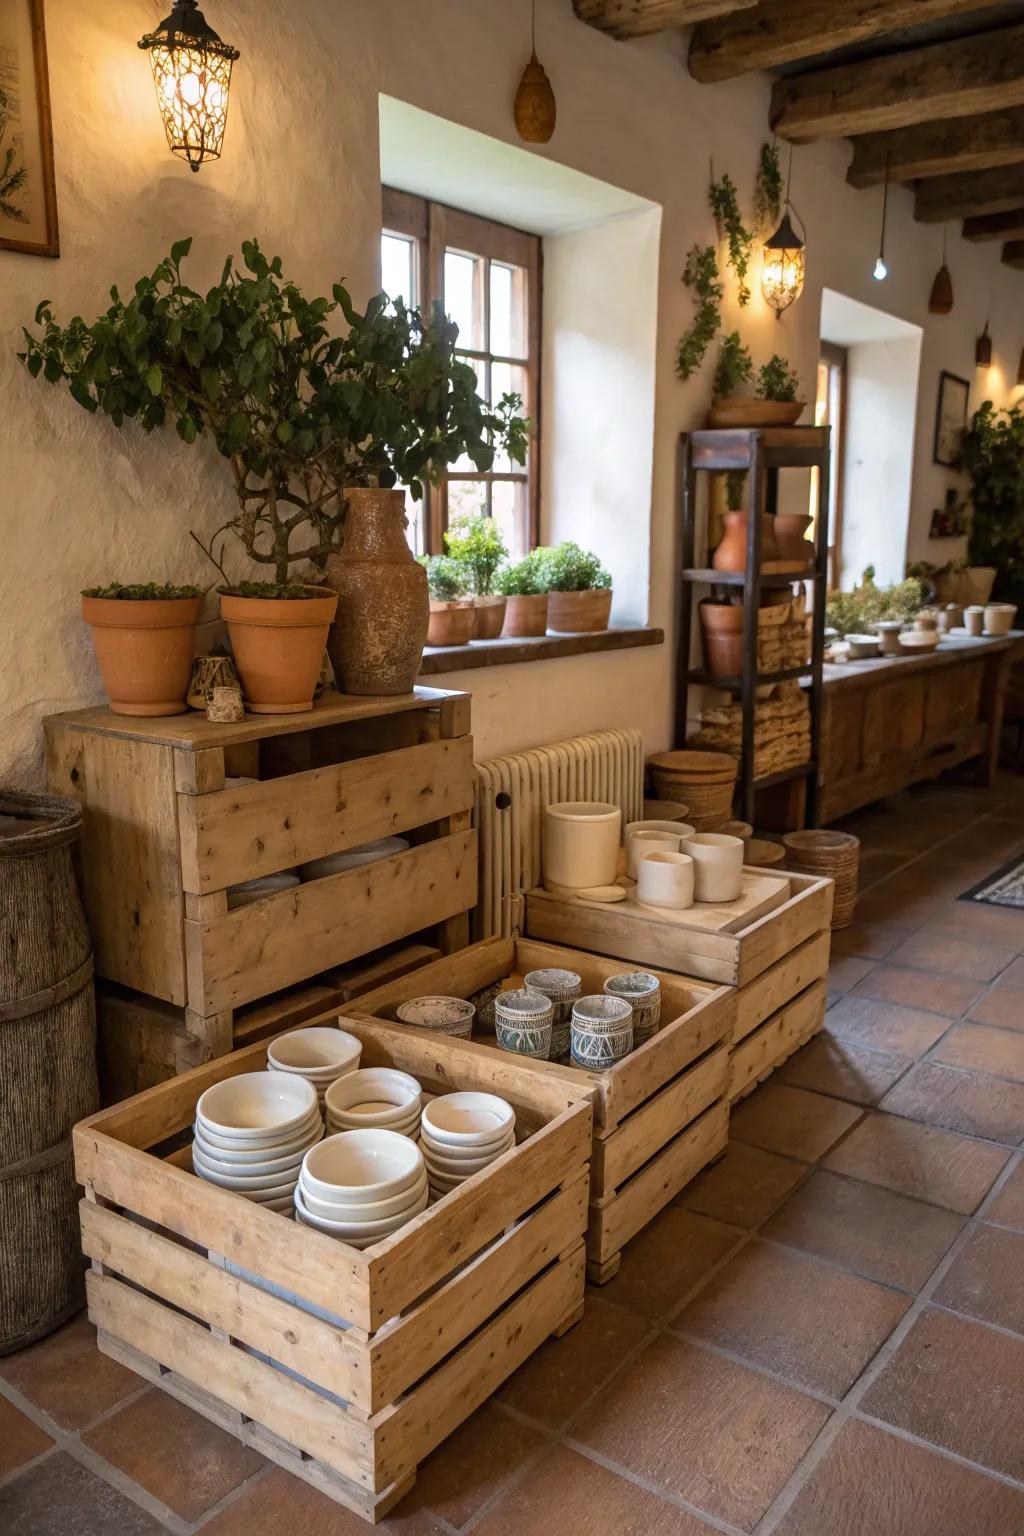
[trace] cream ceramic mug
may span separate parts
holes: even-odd
[[[644,854],[638,861],[637,900],[646,905],[676,909],[688,908],[694,901],[695,861],[687,854],[676,851],[658,851]]]
[[[637,880],[640,859],[649,853],[662,852],[680,852],[680,835],[645,829],[632,832],[627,841],[627,872],[630,879]]]
[[[742,840],[727,834],[715,833],[696,833],[681,842],[681,852],[690,856],[694,863],[695,897],[696,901],[721,904],[735,901],[741,895],[744,848]]]

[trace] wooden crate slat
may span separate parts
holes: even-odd
[[[827,980],[820,979],[780,1010],[745,1039],[732,1053],[729,1090],[729,1100],[733,1101],[752,1089],[761,1079],[774,1069],[823,1025],[827,1002]]]
[[[739,983],[741,987],[761,974],[769,966],[787,954],[812,935],[830,927],[835,883],[827,879],[812,879],[810,884],[796,892],[790,903],[776,913],[764,917],[744,932],[739,965]],[[791,875],[791,880],[796,882],[797,876]]]
[[[465,736],[450,741],[441,740],[208,794],[185,796],[179,800],[183,889],[198,893],[223,889],[235,883],[299,865],[321,856],[406,831],[473,808],[473,738]]]
[[[813,935],[746,986],[740,989],[736,995],[737,1013],[734,1041],[738,1043],[767,1019],[780,1007],[829,970],[831,930],[825,929]]]
[[[651,1149],[660,1147],[677,1134],[680,1127],[693,1120],[725,1093],[729,1072],[729,1045],[723,1044],[683,1075],[661,1089],[628,1119],[617,1126],[608,1137],[594,1140],[593,1169],[606,1193],[614,1191],[651,1157]]]
[[[476,886],[476,841],[472,830],[442,837],[367,867],[355,869],[280,892],[207,922],[185,921],[185,935],[190,1006],[205,1014],[246,1003],[464,911],[474,903]]]

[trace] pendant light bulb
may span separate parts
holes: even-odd
[[[887,155],[884,188],[879,253],[873,271],[873,278],[878,281],[883,281],[887,278],[889,269],[885,260],[885,247],[889,182],[889,164]]]
[[[888,268],[881,254],[877,259],[873,271],[873,276],[876,281],[884,281],[888,275]]]

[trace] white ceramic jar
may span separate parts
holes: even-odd
[[[984,631],[986,635],[993,637],[1002,637],[1010,632],[1017,610],[1016,605],[994,602],[986,605],[984,609]]]
[[[740,839],[722,833],[696,833],[681,843],[682,850],[691,857],[694,866],[695,898],[698,902],[724,904],[737,900],[741,894],[744,846]]]
[[[543,835],[543,867],[545,883],[573,890],[611,885],[616,879],[621,827],[621,812],[617,806],[602,802],[573,801],[552,803],[545,807]]]
[[[552,1052],[554,1006],[550,999],[538,990],[525,987],[503,992],[496,997],[494,1008],[496,1040],[501,1049],[517,1054],[544,1060],[550,1059]]]
[[[627,872],[630,879],[637,881],[640,859],[647,854],[659,852],[679,852],[681,833],[673,834],[647,829],[638,829],[631,834],[627,841]]]
[[[692,905],[695,893],[695,866],[693,858],[685,852],[655,852],[644,855],[639,861],[636,894],[641,904],[682,910]]]

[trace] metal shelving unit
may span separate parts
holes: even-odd
[[[825,606],[827,583],[830,437],[828,426],[748,429],[706,429],[680,435],[679,471],[682,535],[682,567],[679,591],[676,744],[685,746],[688,691],[695,684],[740,694],[742,716],[742,749],[738,781],[743,819],[754,824],[756,791],[805,778],[807,785],[804,824],[817,825],[819,747],[822,703]],[[696,564],[697,474],[743,470],[748,473],[748,509],[775,514],[778,506],[778,474],[788,468],[818,469],[814,564],[810,575],[761,572],[761,516],[749,516],[745,571],[724,573]],[[811,715],[811,758],[806,764],[758,777],[754,773],[754,726],[757,685],[793,679],[808,684]],[[693,598],[695,586],[739,586],[743,592],[743,673],[739,678],[713,679],[704,668],[691,665]],[[800,579],[810,580],[813,591],[811,659],[808,665],[774,672],[757,672],[758,622],[762,591],[788,588]]]

